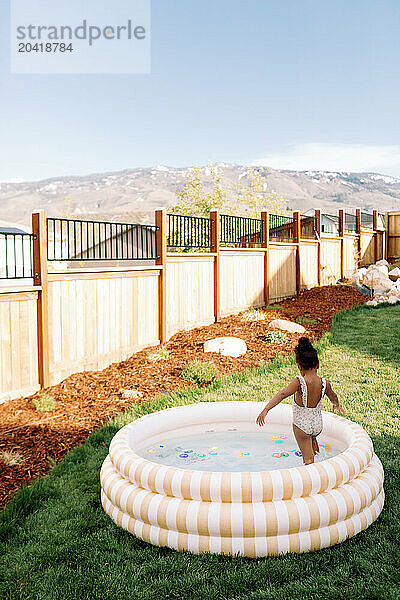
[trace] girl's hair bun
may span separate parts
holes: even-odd
[[[308,348],[313,348],[313,347],[308,337],[300,337],[298,341],[298,346],[305,349]]]
[[[300,337],[297,345],[295,348],[296,360],[300,366],[307,370],[318,366],[318,357],[317,352],[310,341],[308,337]]]

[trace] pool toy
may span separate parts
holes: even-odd
[[[213,436],[234,427],[237,431],[229,435],[261,434],[254,422],[262,404],[254,402],[217,402],[178,407],[147,415],[122,428],[113,439],[101,471],[101,498],[104,509],[114,522],[144,541],[157,545],[199,553],[206,552],[255,557],[316,550],[344,541],[365,529],[378,518],[384,503],[383,468],[373,449],[372,441],[362,427],[335,414],[324,412],[324,428],[321,438],[328,439],[332,450],[328,458],[312,465],[303,466],[292,447],[276,454],[289,456],[269,459],[276,465],[268,470],[250,470],[254,456],[235,457],[230,451],[229,458],[247,471],[206,471],[199,468],[216,459],[207,455],[202,462],[191,464],[189,469],[162,464],[156,460],[169,460],[152,454],[150,458],[142,448],[154,447],[160,440],[168,448],[168,440],[207,435],[212,426]],[[269,413],[264,435],[265,440],[279,430],[290,437],[291,406],[282,404]],[[286,461],[298,461],[298,466],[285,468]],[[217,462],[224,450],[219,442]]]

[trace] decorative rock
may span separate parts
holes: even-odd
[[[394,279],[398,280],[396,279],[400,278],[400,269],[397,267],[393,269],[389,272],[389,277],[393,279]]]
[[[397,296],[391,295],[390,295],[387,301],[388,303],[393,304],[397,304],[395,303],[400,302],[400,300]]]
[[[373,288],[387,291],[391,289],[393,284],[390,280],[386,271],[388,269],[384,266],[377,266],[373,265],[367,269],[367,271],[363,279],[363,284]]]
[[[302,325],[289,321],[281,319],[276,319],[271,321],[268,328],[275,330],[280,330],[287,331],[291,333],[304,333],[306,330]]]
[[[119,392],[121,395],[123,399],[132,400],[136,402],[141,398],[143,397],[143,393],[139,391],[131,389],[120,389]]]
[[[383,265],[387,267],[391,266],[387,263],[389,262],[384,259],[380,260],[375,263],[375,266],[379,266]]]
[[[374,288],[375,296],[378,295],[382,295],[386,294],[388,290],[387,286],[376,285]]]
[[[366,303],[367,306],[376,306],[378,305],[378,301],[374,299],[375,300],[371,300],[367,302]]]
[[[224,356],[238,357],[239,356],[245,354],[247,350],[247,346],[244,340],[236,337],[221,337],[206,341],[204,345],[204,352],[213,352],[218,353]]]

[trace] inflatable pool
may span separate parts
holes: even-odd
[[[319,438],[320,454],[315,464],[304,466],[291,430],[291,405],[281,404],[268,414],[268,424],[260,430],[254,421],[260,410],[260,402],[216,402],[177,407],[144,416],[121,429],[114,437],[101,471],[102,507],[115,523],[146,542],[175,549],[257,557],[292,552],[312,551],[339,543],[367,528],[379,515],[384,504],[383,468],[373,449],[372,441],[361,426],[331,413],[324,413],[324,430]]]

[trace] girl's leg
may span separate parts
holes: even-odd
[[[314,452],[314,455],[319,453],[319,446],[316,437],[312,437],[312,448]]]
[[[303,462],[305,465],[314,463],[314,451],[312,445],[312,437],[303,432],[300,428],[293,424],[293,430],[297,443],[302,454]]]

